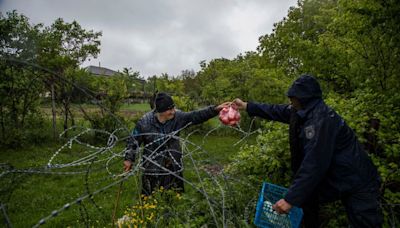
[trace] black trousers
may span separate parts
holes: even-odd
[[[383,216],[380,205],[380,194],[378,185],[372,185],[374,186],[367,187],[357,192],[346,195],[341,197],[341,200],[345,208],[349,222],[350,226],[354,228],[378,228],[382,227],[383,221]],[[314,194],[313,198],[308,200],[302,207],[304,215],[303,216],[302,226],[306,228],[316,228],[321,227],[322,222],[319,216],[319,205],[318,194]]]
[[[348,218],[351,226],[355,228],[378,228],[382,227],[383,221],[383,216],[380,205],[380,194],[379,190],[377,186],[373,186],[362,190],[356,193],[343,197],[342,201],[345,207]]]
[[[303,213],[304,213],[302,223],[302,227],[309,228],[316,228],[320,227],[321,223],[319,215],[319,202],[318,197],[314,197],[310,199],[309,199],[306,203],[302,205]]]
[[[147,195],[147,196],[152,194],[152,192],[158,190],[161,186],[165,189],[167,190],[169,189],[173,189],[177,192],[182,193],[184,192],[184,182],[180,179],[176,177],[173,175],[143,175],[142,178],[142,194]],[[183,177],[181,172],[177,174],[181,177]]]

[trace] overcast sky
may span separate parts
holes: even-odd
[[[101,52],[97,59],[92,59],[84,63],[83,66],[93,65],[105,67],[115,70],[121,70],[125,67],[132,67],[134,71],[139,71],[145,77],[167,73],[171,75],[178,75],[183,70],[200,70],[199,63],[203,60],[209,61],[213,59],[222,57],[231,59],[244,52],[257,50],[258,38],[262,35],[271,33],[274,23],[280,21],[287,13],[290,6],[296,6],[296,0],[156,0],[63,0],[0,0],[0,9],[2,13],[15,9],[29,18],[31,23],[43,23],[47,26],[52,24],[59,16],[69,23],[75,20],[86,30],[102,31],[101,44]]]

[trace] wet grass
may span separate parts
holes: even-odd
[[[133,114],[138,113],[143,113],[151,110],[150,105],[147,103],[140,103],[130,104],[124,103],[121,107],[117,114],[125,117],[129,117]],[[84,115],[81,109],[83,109],[85,113],[89,114],[94,113],[100,113],[101,111],[100,106],[93,104],[71,104],[71,110],[75,119],[82,119]],[[41,106],[41,110],[47,117],[51,118],[52,114],[52,109],[50,105],[48,104],[44,104]],[[56,114],[58,118],[62,118],[62,111],[60,107],[56,107]]]
[[[47,164],[56,151],[61,147],[57,144],[37,146],[15,150],[0,150],[0,161],[3,165],[1,171],[7,170],[6,164],[21,170],[41,170],[41,172],[82,172],[78,174],[67,174],[61,175],[57,174],[33,173],[11,173],[5,174],[0,178],[1,202],[6,209],[7,216],[13,227],[30,227],[38,223],[44,217],[46,221],[43,227],[91,227],[112,227],[112,217],[117,199],[117,193],[121,190],[118,208],[116,212],[116,218],[121,217],[127,207],[133,205],[140,192],[137,186],[138,179],[137,175],[131,177],[122,184],[114,184],[120,178],[110,176],[108,172],[121,173],[122,167],[122,157],[111,160],[105,167],[105,162],[95,163],[70,168],[56,169],[45,169]],[[217,165],[221,167],[230,162],[233,155],[239,150],[239,146],[232,145],[240,139],[235,136],[209,136],[203,140],[203,135],[193,135],[188,139],[195,144],[200,145],[202,149],[192,154],[193,158],[203,165]],[[52,160],[52,164],[64,164],[86,156],[94,152],[86,147],[73,145],[71,149],[64,149]],[[184,176],[189,181],[195,183],[199,182],[190,158],[186,156],[184,161],[186,169]],[[120,153],[124,147],[124,141],[113,149],[113,153]],[[110,152],[106,152],[99,156],[95,160],[100,160],[111,156]],[[105,190],[86,198],[79,203],[79,199],[101,189]],[[72,203],[69,208],[56,213],[60,209],[67,203]],[[193,189],[186,185],[187,194],[193,194]]]
[[[71,149],[67,147],[62,150],[51,160],[55,153],[63,144],[49,143],[35,146],[23,147],[19,149],[0,149],[0,203],[5,210],[1,214],[2,221],[0,227],[6,225],[4,221],[8,219],[13,227],[31,227],[44,219],[43,227],[111,227],[118,192],[120,192],[119,204],[116,213],[116,219],[124,215],[124,210],[135,203],[140,194],[138,183],[140,178],[136,175],[131,177],[121,185],[120,183],[114,184],[121,178],[111,176],[109,172],[119,174],[122,170],[122,157],[117,157],[110,161],[107,165],[103,162],[89,164],[67,168],[46,168],[49,161],[53,164],[65,164],[87,156],[96,150],[74,144]],[[204,170],[210,167],[218,171],[231,161],[232,157],[239,150],[240,145],[233,146],[241,138],[237,136],[223,136],[212,134],[204,139],[204,134],[194,134],[187,138],[196,146],[188,144],[188,151],[192,151],[195,147],[200,146],[199,150],[184,157],[185,168],[184,177],[193,184],[200,183],[196,172],[200,170],[201,178],[209,176]],[[121,113],[130,114],[138,112],[145,112],[150,110],[149,104],[124,104],[121,108]],[[110,157],[112,152],[119,153],[125,148],[125,142],[121,142],[110,152],[106,152],[95,158],[96,161]],[[98,105],[85,104],[81,106],[89,113],[98,111]],[[78,105],[73,105],[72,109],[81,124],[82,120]],[[195,190],[186,184],[186,195],[195,194]],[[43,111],[51,117],[51,108],[43,105]],[[219,121],[215,118],[209,121],[211,127],[217,126]],[[30,171],[23,173],[6,173],[7,170]],[[104,188],[103,192],[89,196],[87,195]],[[71,204],[67,210],[62,208],[67,204]],[[192,162],[191,157],[197,162],[196,167]],[[255,138],[249,138],[251,143]],[[74,174],[67,172],[80,172]]]

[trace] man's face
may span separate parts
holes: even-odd
[[[302,109],[302,106],[298,98],[294,97],[289,97],[290,102],[292,106],[296,111],[297,109],[297,111]]]
[[[163,112],[159,113],[159,116],[166,121],[169,120],[173,119],[175,115],[176,110],[174,109],[176,108],[172,108],[168,110]]]

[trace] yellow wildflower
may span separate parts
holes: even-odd
[[[153,219],[154,215],[153,211],[150,215],[151,216],[149,216],[146,218],[150,221]]]
[[[178,192],[176,195],[176,198],[180,200],[182,198],[180,194]]]

